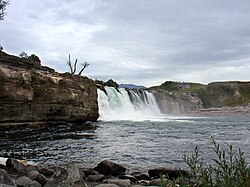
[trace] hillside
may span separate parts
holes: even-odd
[[[196,83],[185,83],[169,81],[165,82],[159,86],[155,86],[150,88],[150,90],[163,90],[173,93],[171,94],[184,93],[189,93],[193,95],[198,97],[202,101],[203,105],[204,108],[223,107],[227,107],[246,106],[250,105],[250,82],[231,81],[227,82],[214,82],[210,83],[207,85]]]

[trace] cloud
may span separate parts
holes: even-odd
[[[70,2],[65,0],[57,0],[53,1],[47,0],[42,1],[26,0],[12,0],[7,10],[9,15],[0,24],[0,42],[7,52],[18,54],[23,51],[36,54],[41,57],[44,65],[50,66],[61,72],[67,71],[66,60],[69,52],[73,58],[77,58],[81,61],[87,61],[91,64],[84,73],[91,77],[106,80],[112,78],[121,83],[132,83],[150,86],[161,83],[167,80],[191,81],[205,83],[220,80],[249,80],[250,66],[249,68],[250,48],[250,5],[247,0],[241,0],[234,2],[212,0],[202,1],[192,0],[188,1],[182,0],[178,1],[164,0],[155,1],[151,0],[136,1],[130,0],[109,0],[105,1],[99,0],[75,0]]]

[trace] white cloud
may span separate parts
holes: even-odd
[[[72,1],[60,0],[46,0],[42,1],[28,0],[12,0],[7,10],[8,14],[4,21],[0,22],[0,42],[6,51],[17,55],[23,51],[37,54],[43,60],[43,64],[53,67],[58,71],[67,71],[66,60],[69,52],[73,58],[77,58],[81,61],[88,61],[90,65],[85,72],[89,76],[106,80],[112,78],[119,82],[142,84],[148,86],[159,84],[167,80],[192,81],[206,83],[219,80],[249,80],[250,68],[248,64],[250,45],[250,4],[245,0],[234,2],[212,0],[202,1],[182,1],[161,0],[157,1],[149,0],[138,1],[128,0],[124,1],[120,0],[76,0]]]

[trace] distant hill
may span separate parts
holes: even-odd
[[[250,82],[231,81],[225,82],[213,82],[206,85],[195,83],[176,82],[172,81],[166,81],[159,86],[155,86],[148,89],[153,90],[163,90],[173,93],[171,94],[178,93],[190,93],[193,95],[195,95],[200,98],[205,108],[218,107],[231,106],[229,107],[240,106],[245,106],[250,105]]]
[[[134,89],[139,89],[140,88],[145,89],[146,87],[141,85],[127,84],[119,84],[119,88],[123,88]]]

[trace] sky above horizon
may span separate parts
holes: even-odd
[[[6,10],[7,14],[4,20],[0,22],[0,44],[7,53],[18,55],[23,51],[39,56],[43,65],[51,67],[60,72],[70,71],[66,63],[69,53],[73,60],[77,57],[80,63],[86,61],[91,64],[83,73],[89,77],[105,81],[112,79],[120,83],[130,83],[147,86],[159,85],[168,80],[189,82],[208,83],[214,81],[227,81],[231,80],[250,81],[250,0],[229,1],[225,0],[180,0],[176,1],[172,0],[76,0],[69,1],[63,0],[11,0]]]

